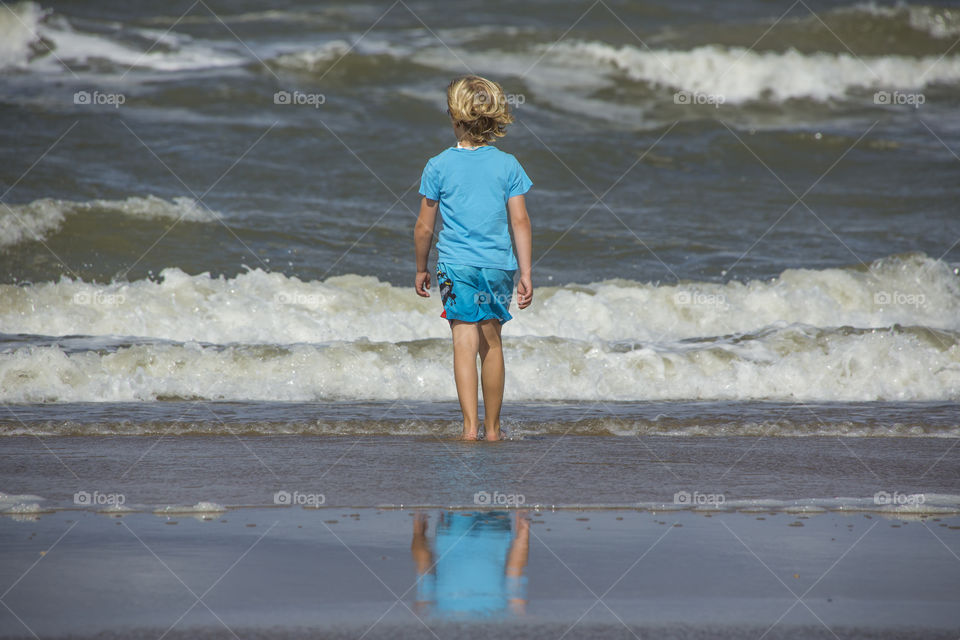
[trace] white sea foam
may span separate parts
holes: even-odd
[[[9,515],[30,515],[43,513],[44,509],[39,504],[33,503],[28,504],[26,503],[20,503],[3,510],[3,513]]]
[[[141,49],[113,39],[107,35],[82,31],[75,28],[64,18],[31,2],[21,2],[0,12],[0,69],[29,67],[34,70],[61,71],[63,67],[95,60],[106,61],[126,68],[135,67],[166,71],[174,71],[238,65],[248,61],[243,56],[196,42],[187,36],[170,32],[154,32],[142,29],[136,32],[145,37],[145,44]],[[161,46],[151,47],[157,41]]]
[[[330,68],[331,64],[338,61],[348,55],[368,56],[387,55],[400,59],[407,59],[415,51],[408,46],[366,36],[362,38],[356,38],[351,42],[341,39],[330,40],[318,46],[278,54],[270,58],[268,62],[279,67],[295,71],[305,71],[309,72],[324,71]],[[431,36],[430,45],[434,42]]]
[[[624,281],[538,289],[536,303],[505,326],[508,399],[647,400],[657,399],[960,400],[960,283],[951,266],[919,254],[877,260],[867,269],[787,270],[771,281],[655,285]],[[11,343],[0,355],[0,399],[8,402],[153,400],[159,398],[197,398],[227,400],[408,399],[455,399],[455,392],[449,369],[449,328],[438,317],[439,303],[373,278],[349,275],[314,283],[256,269],[232,278],[191,275],[173,267],[162,272],[160,279],[99,285],[70,279],[26,286],[0,285],[0,326],[5,334],[90,337]],[[138,336],[133,341],[109,336]]]
[[[154,511],[155,514],[162,515],[180,515],[215,514],[224,512],[228,509],[218,503],[207,501],[201,501],[196,504],[191,506],[169,505]]]
[[[614,68],[633,80],[709,96],[721,96],[726,103],[738,103],[766,99],[778,101],[799,98],[821,101],[843,98],[851,89],[918,90],[935,83],[960,83],[960,56],[933,56],[920,58],[903,56],[857,57],[847,53],[822,53],[805,54],[792,49],[782,52],[758,52],[741,47],[703,46],[688,50],[648,50],[630,45],[616,47],[604,43],[571,41],[558,44],[550,51],[565,58],[589,59]]]
[[[960,400],[960,342],[955,333],[938,341],[910,332],[879,330],[852,334],[792,326],[743,342],[708,342],[698,345],[651,345],[623,351],[602,343],[553,338],[521,338],[506,341],[507,400],[639,400],[670,399],[849,401],[892,400]],[[169,398],[222,400],[295,401],[350,399],[373,400],[451,400],[457,397],[450,372],[448,339],[396,344],[359,342],[322,345],[212,347],[195,344],[140,344],[109,351],[70,352],[58,346],[22,347],[0,354],[0,400],[8,402],[73,401],[137,401]]]
[[[112,213],[141,218],[154,218],[200,222],[214,222],[220,214],[211,211],[191,198],[177,197],[170,201],[150,195],[145,197],[133,196],[123,200],[95,200],[82,202],[45,198],[21,205],[0,205],[0,247],[12,246],[21,242],[42,239],[51,233],[59,230],[66,217],[93,211]]]
[[[894,6],[878,5],[874,2],[856,4],[849,8],[839,9],[838,12],[857,13],[865,13],[872,16],[897,20],[905,20],[910,27],[918,31],[924,32],[937,39],[953,38],[960,34],[960,9],[955,8],[937,7],[922,5],[898,4]]]
[[[917,30],[925,31],[936,38],[953,38],[960,34],[960,11],[956,8],[949,9],[924,6],[907,6],[910,25]]]
[[[325,69],[335,60],[342,57],[351,51],[351,45],[343,40],[333,40],[319,47],[278,55],[270,61],[278,66],[291,69],[305,71],[313,71]]]
[[[29,61],[34,46],[39,44],[41,38],[37,30],[46,13],[37,4],[30,2],[22,2],[17,4],[7,5],[0,11],[0,69],[11,67],[24,67]]]
[[[349,275],[312,282],[256,269],[232,278],[190,275],[174,267],[161,272],[159,281],[143,280],[102,285],[67,279],[27,286],[0,285],[0,326],[3,332],[43,335],[137,336],[185,342],[265,344],[323,343],[337,341],[395,342],[448,337],[449,329],[439,318],[438,298],[420,299],[408,287],[396,287],[372,277]],[[742,334],[789,326],[883,328],[897,324],[960,331],[960,280],[948,264],[916,254],[878,260],[867,269],[792,269],[769,281],[656,285],[620,280],[584,286],[544,287],[537,290],[536,303],[505,326],[505,336],[555,337],[587,341],[664,343],[693,338]],[[168,204],[170,216],[179,210]]]
[[[45,500],[42,497],[31,494],[8,494],[0,491],[0,511],[6,511],[19,505],[36,503]]]

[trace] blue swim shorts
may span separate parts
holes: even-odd
[[[513,318],[508,310],[512,297],[515,271],[507,271],[499,269],[437,263],[437,279],[444,311],[441,316],[451,321],[455,320],[474,322],[493,318],[498,319],[502,324]]]

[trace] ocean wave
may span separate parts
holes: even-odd
[[[93,61],[104,61],[125,68],[142,68],[160,71],[175,71],[239,65],[248,61],[244,56],[197,42],[188,36],[170,31],[134,30],[126,34],[128,39],[141,40],[142,48],[100,33],[89,32],[75,27],[64,17],[33,2],[21,2],[0,11],[0,69],[29,69],[50,72],[62,71],[65,66],[83,65]]]
[[[176,197],[169,201],[149,195],[145,197],[134,196],[121,200],[106,200],[100,199],[84,202],[45,198],[21,205],[5,205],[0,208],[0,247],[12,246],[25,241],[41,240],[59,229],[68,216],[94,212],[126,215],[134,218],[181,220],[197,222],[214,222],[221,216],[188,197]]]
[[[36,4],[31,2],[23,2],[4,6],[4,10],[0,12],[0,69],[11,67],[24,67],[42,45],[38,28],[47,13]]]
[[[900,3],[894,6],[882,6],[872,2],[857,4],[852,7],[838,9],[837,12],[859,14],[908,24],[911,28],[939,39],[953,38],[960,35],[960,9],[953,8],[906,4]]]
[[[689,50],[648,50],[630,45],[614,46],[600,42],[571,41],[558,44],[549,49],[556,55],[579,60],[588,59],[615,69],[632,80],[709,96],[721,96],[726,103],[741,103],[769,99],[780,102],[792,99],[808,99],[819,101],[844,98],[852,90],[881,90],[914,91],[938,83],[957,84],[960,80],[960,56],[939,56],[912,57],[895,55],[858,57],[845,53],[803,53],[792,48],[782,52],[754,51],[744,47],[702,46]]]
[[[397,342],[449,337],[449,329],[439,318],[438,298],[420,299],[407,287],[398,287],[369,276],[347,275],[312,282],[255,269],[231,278],[190,275],[175,267],[162,270],[159,279],[100,284],[68,279],[25,286],[0,285],[0,327],[3,333],[57,336],[130,336],[183,342],[263,344],[325,343],[339,341]],[[881,328],[901,325],[951,331],[960,331],[960,280],[952,266],[919,253],[878,259],[867,268],[789,269],[773,280],[719,283],[696,282],[660,285],[616,279],[593,284],[538,288],[536,302],[504,327],[504,335],[614,342],[663,342],[750,334],[768,328],[791,326]],[[164,205],[150,210],[174,217],[182,208],[159,200]],[[125,211],[122,200],[113,205]]]
[[[356,38],[349,42],[343,39],[332,39],[318,46],[281,53],[270,57],[266,60],[267,64],[281,71],[305,73],[320,73],[330,79],[326,72],[333,70],[335,66],[344,77],[352,82],[370,82],[375,76],[394,79],[407,75],[415,78],[420,72],[420,59],[412,66],[415,48],[401,43],[364,37]]]
[[[756,336],[672,344],[622,344],[554,338],[512,338],[505,340],[504,353],[507,364],[506,400],[800,400],[805,401],[960,400],[960,333],[913,328],[858,330],[791,326],[764,332]],[[113,349],[71,350],[58,345],[17,347],[0,353],[0,400],[7,402],[74,402],[178,400],[257,401],[378,400],[452,400],[457,397],[450,370],[450,347],[447,338],[396,343],[362,341],[321,345],[264,345],[136,344]]]
[[[344,40],[333,40],[319,47],[279,55],[267,61],[277,67],[293,70],[311,72],[325,69],[334,61],[346,55],[352,51],[352,46]]]

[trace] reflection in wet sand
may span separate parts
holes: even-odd
[[[432,544],[428,538],[428,515],[419,512],[414,519],[411,551],[417,573],[417,591],[415,605],[417,611],[448,617],[485,617],[507,612],[521,616],[526,610],[526,577],[524,573],[528,561],[530,521],[526,513],[521,511],[512,515],[502,511],[454,512],[439,513]]]

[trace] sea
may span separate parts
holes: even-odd
[[[0,429],[2,509],[19,516],[59,509],[113,507],[96,496],[124,494],[124,507],[147,511],[276,505],[278,492],[311,491],[332,505],[472,507],[486,499],[555,508],[696,508],[705,500],[735,508],[960,512],[960,178],[960,4],[807,0],[525,2],[176,0],[160,3],[41,1],[0,5]],[[450,79],[472,72],[501,82],[516,120],[496,146],[518,157],[535,185],[526,197],[533,228],[535,302],[504,326],[506,385],[502,445],[462,445],[449,330],[436,295],[423,300],[414,293],[413,233],[421,171],[427,160],[456,142],[444,109]]]

